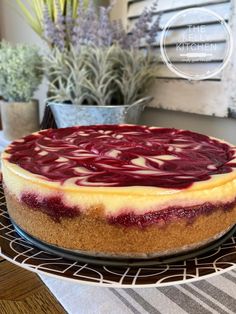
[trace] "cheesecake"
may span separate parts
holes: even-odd
[[[96,126],[79,126],[61,129],[50,129],[37,132],[11,143],[2,154],[3,185],[9,214],[11,218],[21,229],[37,239],[51,245],[92,255],[132,257],[149,257],[175,254],[197,248],[219,238],[236,224],[236,147],[224,141],[189,131],[170,128],[163,128],[133,125],[98,125]]]

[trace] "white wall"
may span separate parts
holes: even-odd
[[[17,11],[15,6],[14,5],[15,0],[0,0],[0,28],[1,36],[6,39],[14,43],[24,42],[27,43],[33,43],[37,44],[40,43],[40,40],[30,28],[21,17]]]

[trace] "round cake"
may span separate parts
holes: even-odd
[[[52,245],[89,254],[97,254],[109,256],[145,257],[172,254],[196,248],[222,236],[236,223],[236,148],[226,142],[190,131],[173,129],[131,125],[100,125],[98,126],[86,126],[44,130],[13,142],[5,151],[2,156],[3,183],[9,213],[13,221],[25,232],[38,239]]]

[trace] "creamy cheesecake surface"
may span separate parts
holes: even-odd
[[[233,225],[236,220],[236,148],[225,142],[189,131],[153,127],[129,125],[102,126],[74,127],[64,129],[40,131],[12,143],[3,154],[3,179],[6,193],[10,199],[8,203],[9,210],[20,225],[29,230],[9,204],[19,204],[18,214],[24,211],[24,216],[28,212],[30,216],[39,214],[62,230],[63,222],[80,223],[82,219],[92,218],[119,232],[125,229],[141,236],[151,228],[151,233],[166,233],[168,228],[188,226],[193,229],[193,224],[217,214],[221,219],[227,216],[227,222],[219,225],[208,237],[214,238]],[[128,246],[127,252],[141,253],[140,248]],[[207,235],[200,230],[199,243],[207,240]],[[83,244],[78,249],[96,251],[95,245],[88,248]],[[181,247],[195,244],[196,240],[189,239],[189,243],[180,243]],[[174,247],[166,246],[167,251],[177,247],[175,242]],[[159,249],[154,247],[147,252],[152,253]],[[114,252],[114,247],[105,251]],[[42,238],[41,233],[35,235]],[[51,242],[47,237],[43,240]],[[73,228],[80,228],[76,224]]]

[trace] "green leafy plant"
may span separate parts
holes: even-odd
[[[38,48],[24,44],[13,46],[8,43],[4,41],[0,43],[0,95],[7,101],[26,102],[30,100],[41,82],[43,74],[42,65],[42,59],[38,52]]]
[[[117,71],[117,77],[115,81],[118,88],[118,98],[122,104],[132,104],[137,100],[145,96],[148,92],[148,91],[156,76],[158,64],[158,58],[154,56],[152,52],[148,50],[146,52],[135,49],[128,50],[117,47],[115,56],[114,57],[115,70]]]
[[[61,51],[55,47],[50,54],[45,58],[45,68],[46,74],[49,79],[49,91],[51,95],[50,100],[58,102],[67,102],[80,105],[130,105],[141,97],[145,95],[149,87],[155,76],[157,65],[156,59],[154,56],[135,49],[130,50],[126,50],[117,45],[113,45],[110,47],[82,46],[79,51],[72,47],[68,50]]]

